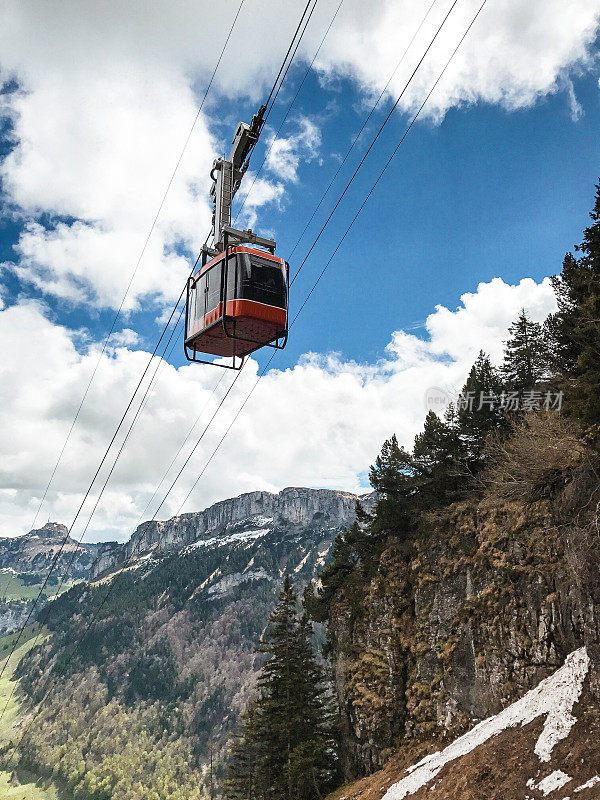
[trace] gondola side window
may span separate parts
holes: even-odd
[[[188,309],[187,324],[186,337],[191,332],[197,319],[196,308],[196,282],[192,281],[189,287],[188,302]]]
[[[194,316],[195,319],[202,323],[205,311],[205,294],[206,276],[202,275],[195,283],[195,293]]]
[[[207,286],[206,308],[206,312],[216,309],[220,302],[221,288],[221,277],[222,263],[218,262],[209,269],[206,274]]]

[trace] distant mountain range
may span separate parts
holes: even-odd
[[[359,497],[351,493],[327,489],[287,488],[276,494],[264,491],[246,493],[234,498],[215,503],[204,511],[180,515],[165,521],[147,521],[138,527],[128,542],[121,544],[106,544],[98,553],[90,574],[91,579],[122,566],[164,557],[190,547],[221,547],[243,541],[310,531],[315,539],[312,549],[314,556],[317,549],[317,540],[326,539],[353,521],[357,499],[367,508],[373,507],[374,493]],[[307,552],[307,562],[311,558]],[[323,557],[315,556],[315,561]]]
[[[113,741],[121,736],[151,755],[136,782],[119,784],[118,797],[134,796],[141,784],[148,789],[164,781],[177,780],[183,796],[196,796],[199,785],[209,791],[208,763],[212,762],[215,782],[222,780],[225,745],[253,686],[261,659],[254,650],[277,598],[285,573],[289,573],[298,592],[327,565],[336,535],[354,521],[357,496],[341,491],[289,487],[278,493],[254,492],[215,504],[204,511],[141,524],[127,543],[99,548],[89,581],[74,586],[51,605],[46,625],[55,634],[41,649],[35,648],[22,666],[22,689],[35,696],[37,671],[52,662],[60,676],[57,691],[50,694],[32,742],[36,763],[64,779],[77,792],[68,761],[52,747],[73,723],[83,738],[92,727],[96,732],[94,743],[72,742],[86,753],[86,780],[97,780],[109,761],[128,775],[125,752],[122,763],[112,752]],[[186,764],[184,778],[171,776],[168,771],[178,761]],[[93,629],[73,654],[71,648],[97,615]],[[365,507],[372,507],[374,495],[359,498]],[[109,719],[105,712],[107,701],[112,709]]]
[[[11,570],[17,573],[25,573],[31,576],[47,574],[51,564],[63,544],[62,552],[53,571],[56,575],[62,577],[68,572],[68,576],[74,579],[87,578],[94,563],[106,549],[112,550],[116,543],[98,544],[79,544],[70,537],[63,543],[68,533],[66,526],[58,523],[48,522],[41,528],[33,530],[22,536],[0,539],[0,569]]]

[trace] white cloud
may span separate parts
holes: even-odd
[[[266,161],[266,167],[284,181],[295,183],[298,179],[298,169],[301,162],[308,163],[317,157],[321,143],[321,133],[318,127],[309,118],[303,117],[297,123],[297,132],[287,137],[278,137],[273,134],[267,142],[268,150]]]
[[[239,210],[234,218],[234,224],[239,228],[255,228],[258,220],[258,209],[270,203],[279,205],[284,195],[284,184],[280,181],[273,182],[260,177],[254,172],[248,171],[245,180],[236,196],[236,201],[240,201]]]
[[[459,390],[480,347],[498,355],[507,328],[523,305],[539,320],[555,307],[547,280],[539,284],[527,279],[512,287],[497,279],[463,295],[461,304],[454,312],[440,306],[427,318],[427,339],[401,331],[395,333],[383,359],[371,365],[345,361],[335,355],[306,354],[294,368],[268,371],[190,499],[186,510],[200,509],[217,500],[255,489],[278,490],[289,484],[361,490],[361,476],[374,459],[384,439],[395,432],[404,444],[410,445],[425,416],[424,392],[433,385]],[[27,303],[0,310],[0,446],[0,535],[14,535],[28,529],[83,390],[98,359],[98,344],[82,355],[74,345],[74,333],[50,321],[39,304]],[[219,370],[189,364],[178,369],[163,363],[155,389],[118,466],[90,530],[94,539],[130,533],[195,416],[207,404],[197,435],[233,379],[227,372],[214,397],[210,394],[222,374]],[[121,346],[104,357],[41,515],[69,523],[149,355]],[[250,361],[160,516],[174,514],[256,378],[256,362]],[[32,330],[43,347],[45,356],[31,369],[28,348]]]
[[[488,2],[429,102],[425,113],[438,119],[452,106],[481,101],[500,104],[511,110],[530,106],[543,96],[565,89],[569,75],[591,65],[594,57],[592,47],[596,37],[600,16],[600,3],[596,0],[535,0],[525,3],[512,0]],[[319,63],[327,74],[352,74],[360,82],[376,91],[385,85],[393,68],[408,45],[429,4],[384,0],[373,4],[352,3],[345,11],[344,24],[333,29]],[[470,0],[457,5],[423,65],[400,104],[400,108],[413,110],[418,106],[437,77],[480,4],[480,0]],[[397,96],[451,4],[438,2],[409,51],[404,63],[390,84],[389,94]]]
[[[177,0],[141,5],[135,0],[112,3],[83,0],[7,0],[0,9],[0,77],[16,79],[20,90],[4,97],[2,114],[12,119],[14,148],[0,168],[5,199],[27,223],[9,268],[39,291],[78,303],[118,306],[219,52],[238,3]],[[428,111],[437,119],[451,106],[483,100],[513,108],[528,106],[546,94],[563,90],[574,115],[580,113],[570,76],[590,66],[600,10],[600,0],[496,0],[489,2],[432,99]],[[225,149],[211,127],[217,94],[261,100],[276,71],[299,17],[298,5],[261,0],[243,8],[215,82],[214,92],[197,125],[125,308],[135,309],[144,297],[167,303],[177,295],[187,268],[181,251],[198,249],[209,226],[208,173],[214,154]],[[320,53],[317,66],[324,78],[351,75],[367,93],[381,89],[426,10],[413,0],[346,0]],[[282,197],[281,180],[296,180],[301,161],[314,156],[319,133],[307,119],[300,131],[275,141],[269,164],[279,178],[275,183],[258,180],[248,203],[248,220],[254,225],[259,206]],[[477,7],[477,0],[461,0],[400,106],[406,111],[420,102]],[[439,1],[389,88],[396,95],[450,4]],[[312,56],[338,0],[321,0],[298,53],[307,60]]]

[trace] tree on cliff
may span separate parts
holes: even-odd
[[[462,389],[456,416],[456,422],[461,440],[465,449],[465,461],[471,472],[477,472],[483,465],[483,451],[486,438],[493,431],[502,429],[506,423],[499,401],[502,391],[502,381],[497,371],[492,365],[488,355],[481,350]]]
[[[297,597],[290,580],[286,575],[277,606],[272,614],[267,632],[257,651],[269,656],[259,675],[257,695],[251,702],[246,713],[242,718],[240,734],[231,749],[226,793],[229,800],[244,800],[258,798],[262,800],[307,800],[321,797],[331,788],[336,764],[334,743],[331,733],[331,719],[326,700],[323,675],[311,646],[311,628],[305,616],[298,620]]]
[[[523,308],[518,317],[509,328],[509,337],[505,344],[503,365],[501,371],[507,389],[521,393],[532,389],[547,376],[549,355],[543,329],[541,325],[530,320]]]
[[[582,243],[575,249],[582,254],[578,259],[571,252],[565,256],[561,275],[553,277],[552,282],[559,310],[550,318],[548,326],[553,335],[554,365],[558,374],[562,379],[567,401],[566,407],[589,424],[600,424],[600,184],[597,184],[594,209],[590,214],[593,224],[585,229]]]

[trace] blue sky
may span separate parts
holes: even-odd
[[[437,304],[456,308],[463,292],[476,290],[477,284],[499,276],[511,284],[527,276],[539,280],[560,270],[563,254],[579,241],[600,171],[598,74],[596,70],[573,83],[581,114],[574,120],[566,91],[544,98],[530,108],[510,112],[484,102],[451,110],[440,125],[426,120],[413,129],[333,261],[298,322],[285,352],[276,357],[279,368],[293,365],[303,353],[335,351],[350,359],[373,360],[381,356],[392,331],[402,327],[425,336],[424,321]],[[351,81],[340,81],[332,88],[322,87],[316,74],[310,74],[280,135],[296,129],[299,115],[319,119],[322,138],[319,157],[301,166],[298,182],[287,186],[280,203],[261,210],[256,228],[275,232],[280,255],[288,257],[333,175],[369,111],[369,102]],[[407,124],[409,114],[394,116],[308,261],[291,295],[292,311],[299,306]],[[293,275],[392,103],[382,102],[294,253],[290,266]],[[112,322],[115,311],[80,308],[45,297],[57,320],[76,328],[84,326],[100,338]],[[10,261],[23,226],[5,214],[1,217],[0,261]],[[123,321],[145,335],[146,346],[156,339],[156,307],[152,304]],[[235,117],[250,118],[254,105],[223,101],[212,112],[223,115],[222,138],[229,136]],[[270,119],[276,129],[305,70],[304,64],[291,72],[288,88]],[[20,295],[45,296],[6,273],[7,302]],[[253,168],[261,165],[269,142],[267,130],[253,157]],[[179,346],[170,358],[174,364],[184,363]],[[6,135],[2,139],[3,153],[12,147]]]
[[[580,240],[598,179],[599,67],[597,45],[600,3],[499,0],[488,5],[343,244],[239,422],[188,500],[188,490],[246,396],[267,356],[257,354],[234,389],[162,512],[167,515],[260,487],[273,491],[291,484],[365,490],[365,475],[384,438],[395,431],[408,446],[423,421],[423,392],[432,385],[458,389],[480,346],[499,359],[507,327],[523,304],[540,320],[554,307],[547,277],[559,271],[563,254]],[[145,254],[108,352],[98,361],[99,348],[112,321],[192,119],[236,4],[156,7],[140,22],[134,2],[123,2],[110,18],[93,3],[28,3],[7,3],[0,32],[0,181],[0,356],[5,408],[3,466],[0,472],[0,535],[28,529],[94,364],[100,367],[40,515],[66,522],[74,511],[144,365],[209,222],[208,173],[214,156],[227,149],[237,121],[250,119],[273,78],[302,4],[280,7],[269,0],[243,12]],[[357,0],[346,0],[247,201],[242,221],[274,237],[293,274],[450,4],[439,1],[292,258],[289,253],[426,9],[412,0],[379,0],[368,10]],[[184,364],[179,338],[89,529],[93,539],[128,535],[197,413],[206,405],[208,415],[232,376],[212,395],[220,370]],[[294,314],[478,6],[472,0],[461,1],[304,267],[290,298]],[[254,156],[244,187],[250,186],[338,2],[321,1]]]

